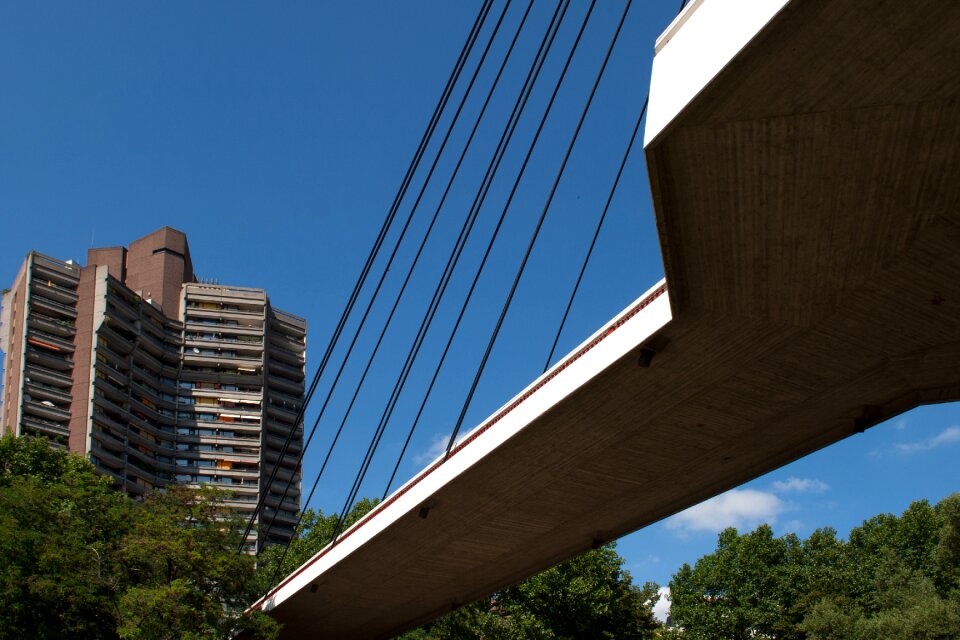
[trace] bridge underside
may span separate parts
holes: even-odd
[[[697,63],[696,43],[682,37],[707,27],[708,12],[745,4],[738,0],[705,0],[688,8],[684,23],[656,55],[652,92],[647,157],[673,316],[652,338],[641,336],[603,369],[471,464],[442,480],[424,501],[394,503],[363,526],[384,518],[389,523],[337,561],[316,560],[260,604],[285,625],[284,637],[387,638],[588,549],[640,528],[919,404],[960,399],[960,42],[960,2],[914,1],[794,0],[751,32],[724,67],[676,103],[673,114],[657,92],[672,92],[670,71]],[[657,350],[650,367],[638,366],[644,345]],[[500,427],[495,424],[466,450]]]

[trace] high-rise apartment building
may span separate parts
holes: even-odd
[[[295,422],[304,397],[306,321],[272,307],[264,290],[199,283],[195,277],[185,234],[165,227],[126,246],[89,250],[86,267],[30,252],[10,289],[4,293],[0,318],[0,349],[5,353],[0,424],[3,433],[42,435],[53,444],[87,456],[95,467],[133,495],[172,483],[213,485],[231,490],[230,506],[249,516],[262,495],[265,505],[248,541],[249,548],[290,540],[300,503],[300,467],[296,462],[302,446],[303,424]],[[292,434],[287,453],[281,458],[283,443]],[[281,494],[290,480],[290,490],[281,502]],[[279,465],[272,487],[266,484]],[[264,529],[271,518],[276,521],[268,532]]]

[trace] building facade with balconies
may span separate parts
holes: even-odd
[[[229,505],[241,514],[251,514],[261,496],[265,505],[248,541],[249,548],[291,539],[300,505],[301,476],[298,458],[302,447],[303,423],[296,420],[304,398],[306,321],[272,307],[263,289],[221,286],[196,282],[185,234],[165,227],[126,246],[90,250],[86,267],[30,252],[3,301],[0,322],[0,348],[5,353],[0,428],[5,433],[46,436],[53,445],[86,455],[99,471],[113,478],[120,488],[135,495],[172,483],[192,485],[208,484],[231,491]]]

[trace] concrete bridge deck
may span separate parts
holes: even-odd
[[[669,290],[661,283],[504,408],[470,434],[449,461],[429,467],[337,543],[307,563],[257,605],[285,624],[284,637],[387,638],[604,542],[635,530],[922,403],[960,398],[960,2],[879,0],[868,7],[852,0],[695,0],[660,40],[655,58],[645,148]]]

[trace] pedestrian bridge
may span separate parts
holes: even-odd
[[[605,542],[636,530],[920,404],[960,399],[960,11],[960,2],[879,0],[868,7],[853,0],[694,0],[657,42],[644,147],[667,277],[460,441],[450,458],[434,462],[255,605],[284,624],[283,637],[388,638]]]

